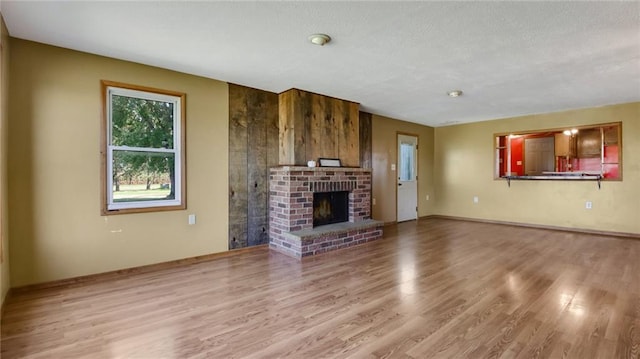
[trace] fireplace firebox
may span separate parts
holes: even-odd
[[[337,191],[335,192],[317,192],[313,194],[313,226],[315,227],[323,225],[349,221],[349,191]]]

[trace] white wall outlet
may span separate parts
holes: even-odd
[[[189,225],[193,225],[196,224],[196,215],[194,214],[190,214],[188,217],[188,223]]]
[[[396,164],[391,164],[391,171],[395,171],[396,169]]]
[[[426,200],[429,201],[430,199],[430,195],[427,194],[426,196]]]
[[[473,203],[475,204],[479,203],[479,199],[478,196],[474,196],[473,199]]]
[[[592,209],[592,202],[590,201],[586,201],[585,206],[586,209]]]
[[[376,205],[376,200],[374,197],[372,200],[372,205],[376,206],[374,205]]]

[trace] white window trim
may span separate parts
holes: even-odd
[[[160,93],[165,91],[152,89],[138,90],[119,86],[129,86],[124,84],[111,85],[106,81],[102,81],[105,88],[105,112],[106,149],[105,173],[106,196],[103,206],[103,214],[117,214],[120,210],[138,212],[147,209],[185,209],[186,205],[183,196],[183,187],[184,165],[183,161],[184,155],[183,151],[185,146],[183,134],[184,114],[183,104],[184,94],[175,95]],[[127,151],[153,153],[174,153],[175,178],[174,199],[149,201],[114,202],[113,197],[113,151]],[[123,96],[172,103],[173,105],[173,149],[123,146],[112,146],[112,95]]]

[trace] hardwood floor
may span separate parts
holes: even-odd
[[[337,358],[566,358],[640,358],[640,241],[592,235],[440,219],[428,219],[385,227],[385,239],[301,261],[262,248],[202,263],[104,281],[28,291],[9,296],[1,327],[2,358]]]

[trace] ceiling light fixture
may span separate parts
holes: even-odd
[[[322,46],[331,41],[331,37],[325,34],[313,34],[308,37],[309,41],[314,44]]]
[[[464,91],[458,90],[452,90],[454,91],[449,91],[447,94],[448,96],[453,98],[462,96],[463,92]]]

